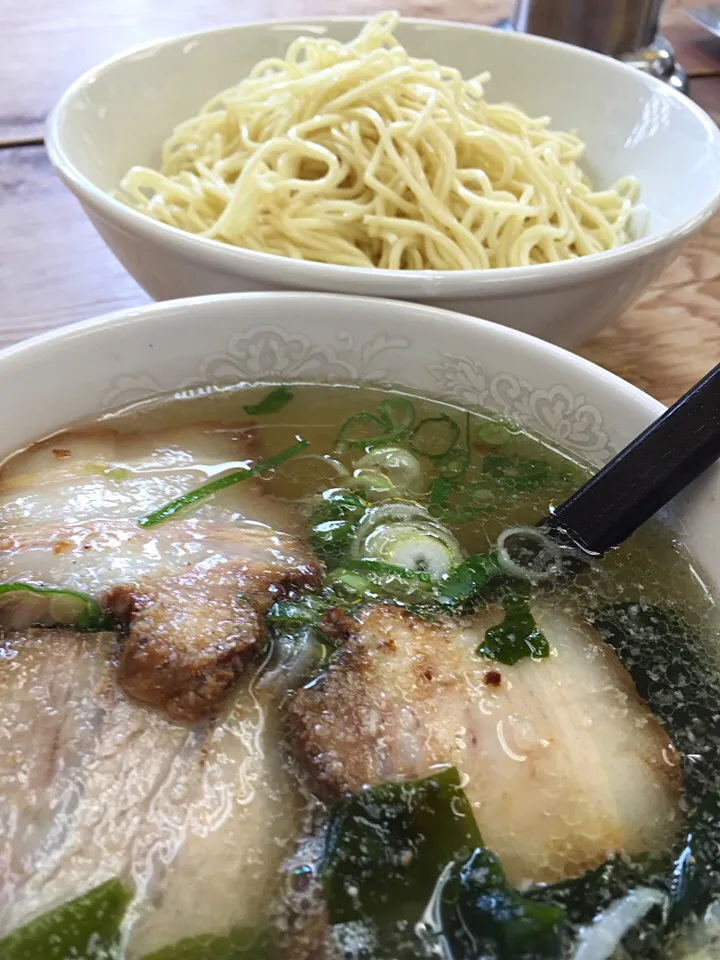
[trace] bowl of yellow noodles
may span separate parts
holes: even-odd
[[[112,251],[151,296],[160,299],[233,291],[296,289],[394,298],[440,306],[498,322],[567,346],[588,338],[632,303],[720,205],[720,134],[710,118],[691,101],[643,73],[592,52],[546,40],[464,24],[404,19],[387,12],[367,21],[352,17],[260,23],[208,31],[150,44],[107,61],[72,84],[49,120],[48,143],[51,160]]]

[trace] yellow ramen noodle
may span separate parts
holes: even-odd
[[[284,59],[264,59],[244,81],[212,98],[195,117],[179,125],[163,146],[161,170],[134,166],[123,179],[117,196],[133,208],[181,230],[250,250],[344,266],[412,270],[488,269],[561,261],[604,251],[629,241],[629,220],[639,192],[636,180],[626,177],[607,190],[596,191],[579,165],[586,145],[574,134],[549,130],[549,117],[532,118],[512,104],[489,104],[483,95],[488,73],[465,81],[456,69],[412,57],[392,36],[400,16],[385,12],[369,22],[354,41],[344,44],[326,37],[300,38],[291,44]]]

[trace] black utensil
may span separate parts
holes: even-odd
[[[720,363],[715,368],[585,484],[538,525],[554,539],[589,556],[599,556],[628,538],[633,532],[701,474],[720,457]]]

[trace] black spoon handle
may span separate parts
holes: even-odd
[[[720,363],[713,370],[565,502],[555,509],[542,524],[550,533],[569,540],[590,554],[600,555],[627,539],[633,532],[720,457]]]

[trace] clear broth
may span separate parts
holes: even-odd
[[[244,846],[241,860],[219,878],[192,859],[194,874],[184,886],[172,867],[174,852],[156,850],[166,877],[153,892],[141,893],[149,875],[141,864],[132,864],[130,871],[140,892],[128,915],[133,927],[127,957],[131,960],[187,937],[203,933],[226,933],[227,926],[214,930],[219,904],[235,884],[248,892],[233,921],[241,925],[255,921],[274,899],[284,857],[293,856],[298,835],[315,817],[318,806],[299,767],[287,752],[277,718],[278,686],[265,683],[274,667],[270,650],[237,687],[237,713],[228,727],[190,732],[185,748],[193,737],[222,765],[233,765],[233,748],[251,745],[237,774],[237,793],[227,793],[233,777],[214,783],[212,768],[204,769],[202,791],[208,814],[188,842],[200,845],[232,819],[231,808],[246,805],[248,819],[236,821],[223,856],[232,859],[233,836]],[[703,649],[696,652],[713,677],[717,673],[718,628],[714,601],[701,573],[666,528],[652,521],[570,588],[559,585],[548,594],[551,602],[575,611],[619,601],[638,602],[673,608],[702,639]],[[418,420],[449,415],[461,428],[460,444],[470,439],[472,458],[462,484],[482,482],[484,456],[500,452],[510,458],[544,460],[550,467],[547,481],[538,489],[507,491],[489,503],[478,502],[478,520],[449,527],[467,555],[487,554],[505,528],[534,524],[592,473],[588,465],[515,426],[498,447],[476,438],[479,427],[493,419],[481,411],[470,412],[432,399],[412,397]],[[276,412],[254,417],[264,457],[289,446],[298,434],[310,441],[309,453],[337,459],[350,469],[358,451],[335,455],[334,448],[340,425],[359,411],[375,411],[389,392],[368,388],[296,384],[291,404]],[[242,407],[262,400],[272,385],[198,389],[133,405],[102,418],[97,426],[128,432],[146,431],[197,423],[236,425],[248,419]],[[332,463],[302,456],[291,460],[261,482],[273,498],[301,505],[325,489],[344,485]],[[262,830],[272,836],[247,844],[243,832]],[[264,776],[272,779],[270,789],[258,789]],[[155,922],[156,906],[164,903],[161,921]],[[0,787],[9,783],[0,770]],[[218,839],[208,841],[217,854]],[[154,715],[152,724],[165,722]]]

